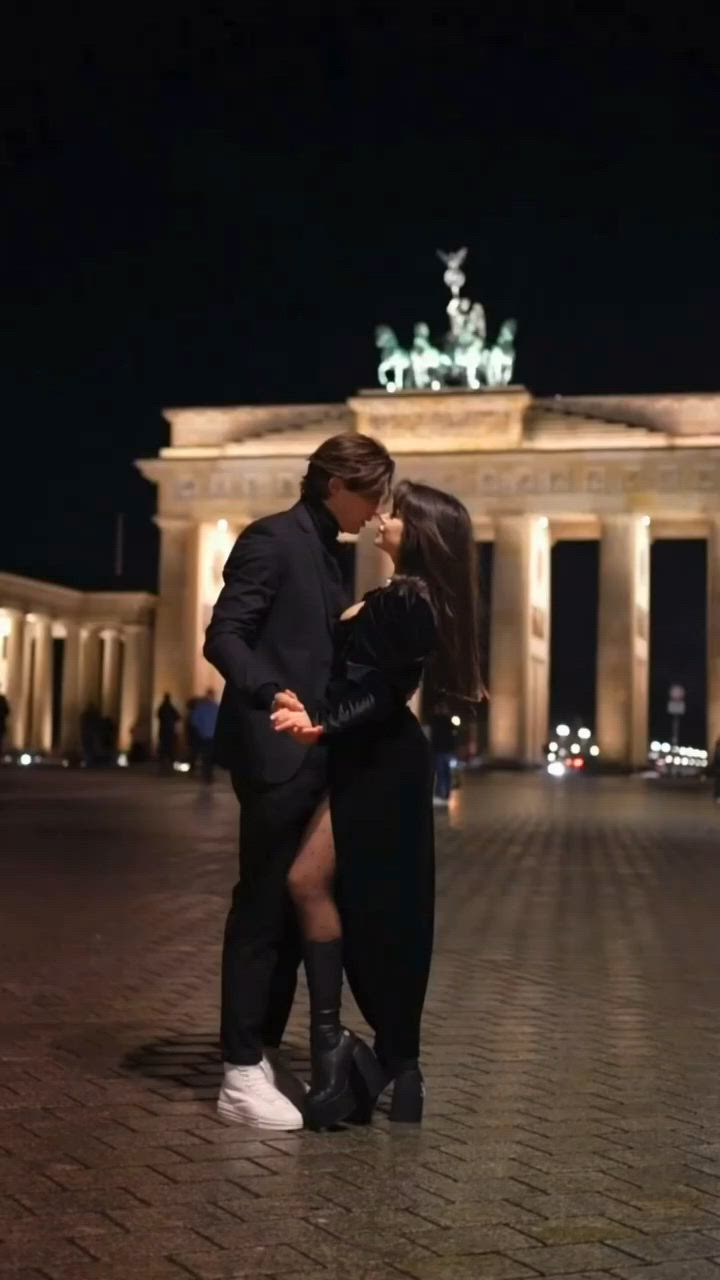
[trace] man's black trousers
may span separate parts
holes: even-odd
[[[317,745],[309,750],[299,772],[287,782],[272,785],[232,776],[233,786],[240,803],[240,880],[235,886],[225,929],[222,969],[222,1006],[221,1039],[224,1062],[249,1066],[260,1062],[264,1046],[280,1043],[294,998],[301,949],[297,926],[286,888],[287,874],[297,853],[304,830],[327,789],[325,748]]]

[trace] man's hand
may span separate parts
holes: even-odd
[[[294,692],[287,689],[276,694],[273,700],[271,710],[273,714],[280,710],[301,711],[305,709],[302,703]]]
[[[270,717],[276,732],[286,732],[298,741],[306,745],[317,742],[322,735],[322,726],[313,725],[308,713],[292,694],[298,709],[292,709],[288,707],[279,707]],[[286,696],[281,694],[280,698]]]

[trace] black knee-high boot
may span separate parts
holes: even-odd
[[[306,942],[304,948],[305,967],[310,1000],[310,1030],[312,1071],[311,1088],[306,1098],[305,1117],[308,1127],[318,1129],[330,1127],[349,1117],[360,1104],[381,1091],[383,1075],[373,1053],[365,1043],[340,1024],[340,1010],[342,987],[342,939],[327,942]]]
[[[331,1050],[335,1048],[342,1032],[340,1020],[343,974],[342,938],[324,942],[306,941],[304,945],[304,963],[310,1002],[310,1029],[312,1046],[324,1050]]]

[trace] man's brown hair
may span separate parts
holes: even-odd
[[[362,493],[380,499],[387,495],[391,487],[395,465],[384,445],[366,435],[348,432],[334,436],[324,441],[308,460],[308,469],[301,483],[301,497],[314,501],[324,501],[329,495],[329,482],[332,477],[338,477],[349,490]]]

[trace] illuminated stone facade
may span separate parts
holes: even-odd
[[[327,436],[341,430],[361,430],[381,438],[397,459],[399,475],[453,490],[470,509],[478,539],[495,541],[491,627],[490,754],[496,760],[539,761],[548,726],[551,546],[563,538],[600,540],[597,736],[605,760],[619,765],[641,764],[646,756],[649,646],[649,546],[656,538],[704,538],[708,546],[708,734],[711,741],[720,734],[720,395],[698,395],[533,399],[523,387],[492,391],[388,394],[370,391],[337,405],[168,410],[171,442],[157,457],[137,464],[157,488],[161,547],[155,639],[154,702],[168,689],[179,706],[205,686],[219,687],[219,677],[200,655],[203,631],[221,583],[222,565],[238,532],[252,519],[292,504],[309,453]],[[365,538],[358,551],[358,591],[368,589],[384,573],[378,554]]]
[[[143,593],[83,593],[0,573],[0,685],[12,707],[6,745],[28,750],[67,752],[78,748],[80,710],[91,700],[118,724],[118,748],[128,749],[133,725],[146,740],[152,730],[152,711],[167,690],[181,711],[192,695],[222,682],[202,656],[202,636],[222,582],[222,567],[238,532],[252,519],[293,504],[308,456],[326,436],[342,430],[361,430],[381,438],[396,457],[399,474],[456,492],[471,511],[477,539],[495,543],[491,605],[489,753],[496,760],[539,762],[548,727],[551,575],[551,545],[560,540],[595,539],[600,543],[596,735],[605,761],[621,765],[643,764],[647,746],[650,598],[649,550],[655,538],[701,538],[707,543],[708,740],[720,737],[720,395],[604,396],[536,400],[522,386],[497,390],[394,394],[368,391],[342,404],[168,410],[170,444],[138,466],[157,487],[161,547],[157,598]],[[357,547],[357,589],[359,595],[385,577],[388,568],[366,534]],[[58,643],[63,653],[58,680]]]
[[[155,599],[151,594],[123,592],[82,592],[18,576],[0,573],[0,688],[11,706],[4,747],[44,754],[72,754],[80,749],[80,714],[90,702],[116,725],[118,746],[121,750],[129,748],[133,731],[148,740],[151,726],[152,662],[152,627]]]

